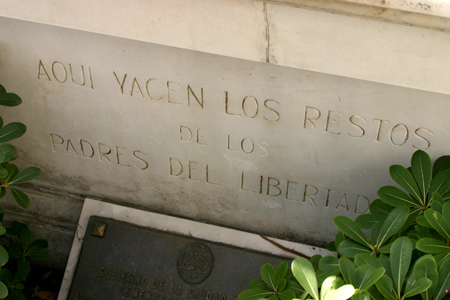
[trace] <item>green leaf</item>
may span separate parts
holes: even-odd
[[[435,259],[438,266],[439,268],[447,258],[450,258],[450,252],[444,252],[444,253],[433,255],[433,256]]]
[[[4,88],[5,87],[0,84],[0,93],[6,93],[6,89]]]
[[[344,240],[339,247],[338,251],[340,254],[350,258],[354,258],[357,254],[364,253],[372,253],[372,251],[366,247],[358,243],[354,242],[351,240]]]
[[[431,205],[431,209],[440,213],[442,213],[442,205],[440,201],[435,199],[439,198],[439,196],[435,196],[440,194],[436,193],[433,193]]]
[[[402,286],[405,278],[408,272],[411,260],[412,254],[412,245],[410,241],[407,237],[401,237],[395,240],[391,248],[390,259],[391,270],[393,278],[395,289],[398,295],[400,295]]]
[[[31,231],[27,228],[23,230],[22,230],[20,234],[20,239],[22,246],[23,249],[27,249],[29,246],[31,242]]]
[[[19,172],[19,170],[17,166],[13,164],[8,164],[5,168],[8,172],[9,175],[5,178],[6,183],[7,182],[10,182]]]
[[[277,289],[276,286],[275,269],[274,268],[271,264],[267,263],[262,266],[260,271],[261,277],[266,283],[268,285],[273,289],[275,290]]]
[[[8,107],[12,107],[20,105],[22,102],[21,98],[17,95],[13,93],[9,93],[4,92],[0,93],[0,105],[6,106]]]
[[[370,206],[370,211],[372,214],[376,214],[384,216],[386,216],[391,212],[394,207],[390,205],[379,199],[377,199],[373,201]]]
[[[339,265],[341,273],[344,278],[345,282],[353,284],[352,279],[352,277],[354,273],[356,270],[356,268],[352,261],[346,257],[341,257],[339,260]]]
[[[389,256],[388,256],[384,254],[380,254],[377,260],[379,261],[379,262],[386,271],[386,275],[389,275],[387,276],[392,277],[392,274],[390,265],[390,261]]]
[[[422,204],[425,204],[427,197],[428,188],[430,184],[432,173],[432,163],[430,158],[428,154],[421,150],[417,150],[413,155],[411,161],[411,167],[412,173],[416,181],[421,194]]]
[[[337,276],[340,274],[340,270],[338,269],[333,269],[335,270],[321,271],[323,270],[316,271],[316,273],[318,285],[320,287],[323,283],[325,279],[331,276]]]
[[[375,255],[370,255],[366,253],[362,253],[355,256],[355,260],[354,261],[357,267],[358,267],[365,264],[373,266],[375,268],[377,268],[382,267],[381,263],[378,261]]]
[[[29,260],[27,259],[23,259],[23,258],[19,260],[18,265],[18,269],[16,273],[15,273],[13,277],[12,282],[20,282],[26,279],[29,274],[31,270],[31,266]]]
[[[34,179],[40,175],[41,171],[39,168],[35,167],[28,167],[15,176],[13,180],[9,183],[12,184],[18,184],[30,181]]]
[[[371,229],[373,225],[382,222],[386,219],[386,216],[375,214],[364,214],[359,216],[355,219],[355,223],[362,229]]]
[[[14,188],[10,188],[14,198],[20,207],[26,209],[28,208],[30,204],[30,200],[28,196],[23,192]]]
[[[13,160],[17,158],[17,153],[16,148],[12,145],[8,144],[4,144],[0,146],[0,163]],[[3,178],[7,176],[9,174],[4,175],[2,174],[1,178]],[[5,169],[4,169],[4,170],[8,171]]]
[[[327,242],[326,249],[329,251],[333,252],[337,252],[337,249],[335,245],[335,241],[332,241],[328,243]]]
[[[434,258],[430,255],[426,255],[419,258],[416,262],[414,266],[414,273],[415,281],[422,278],[426,278],[430,279],[432,283],[430,287],[426,291],[422,292],[422,299],[432,299],[433,296],[438,283],[439,276],[436,262]]]
[[[406,289],[404,294],[403,297],[406,298],[414,296],[424,292],[429,289],[432,284],[432,282],[430,279],[426,278],[423,278],[416,280],[410,287]]]
[[[396,207],[420,207],[420,205],[414,200],[410,197],[404,192],[398,188],[393,186],[383,186],[383,187],[379,189],[377,193],[381,200],[390,205]]]
[[[354,291],[353,286],[349,285],[345,285],[342,279],[336,276],[331,276],[326,278],[323,283],[321,289],[320,295],[320,299],[324,300],[328,299],[333,300],[343,299],[347,299],[353,295]],[[351,287],[351,291],[350,288],[348,288]]]
[[[398,207],[393,210],[388,216],[382,226],[376,242],[376,244],[379,248],[385,242],[393,235],[401,229],[408,218],[409,214],[409,208],[405,207]]]
[[[6,228],[0,225],[0,235],[2,235],[6,233]]]
[[[336,276],[330,276],[325,279],[321,287],[320,295],[320,299],[322,299],[322,300],[327,298],[327,294],[333,289],[336,289],[343,285],[344,285],[344,283],[341,278],[340,278]]]
[[[34,259],[41,260],[45,260],[49,257],[48,256],[47,252],[40,247],[36,245],[33,245],[29,247],[25,254],[25,256],[27,256]]]
[[[294,292],[295,294],[299,294],[304,292],[304,291],[298,283],[294,280],[291,279],[287,281],[287,284],[285,290]]]
[[[335,240],[335,247],[337,250],[341,242],[345,240],[345,236],[343,232],[339,231],[336,235]]]
[[[393,284],[391,280],[388,276],[384,275],[383,276],[375,284],[380,293],[384,296],[386,300],[396,300],[392,292],[393,290]]]
[[[26,127],[24,124],[17,122],[12,122],[0,129],[0,143],[2,143],[10,141],[20,137],[26,132]]]
[[[434,192],[436,192],[442,195],[449,190],[450,186],[450,169],[448,169],[440,172],[435,176],[431,182],[430,188],[429,191],[430,195]]]
[[[291,269],[294,276],[307,293],[311,295],[315,300],[319,300],[318,287],[316,275],[313,267],[311,263],[306,259],[302,257],[297,257],[292,263]]]
[[[450,169],[450,156],[440,156],[435,162],[433,166],[433,177],[438,173],[443,170],[448,169]]]
[[[380,234],[381,230],[381,227],[382,229],[384,221],[383,223],[378,223],[373,226],[370,231],[370,235],[371,239],[375,244]]]
[[[445,219],[448,226],[450,227],[450,202],[446,202],[442,207],[442,214],[444,218]]]
[[[331,256],[326,256],[322,258],[319,263],[319,268],[324,271],[334,270],[339,268],[339,260],[337,257]]]
[[[3,268],[0,272],[0,281],[4,282],[5,283],[10,283],[12,278],[12,275],[9,269]]]
[[[441,195],[443,200],[445,201],[443,202],[448,202],[450,199],[450,190]]]
[[[419,250],[426,253],[436,254],[441,253],[446,251],[450,251],[450,246],[446,245],[448,244],[444,242],[443,241],[432,238],[422,238],[417,242],[416,247]]]
[[[277,293],[277,294],[280,300],[291,300],[296,298],[296,294],[293,292],[288,290],[284,290]]]
[[[279,264],[275,273],[275,283],[276,291],[279,291],[285,288],[286,282],[285,278],[289,270],[289,265],[287,262],[283,262]],[[281,283],[285,282],[284,283],[284,284]]]
[[[355,292],[355,290],[353,286],[351,285],[344,285],[339,288],[335,290],[331,290],[328,294],[326,298],[322,300],[344,300],[350,298]]]
[[[9,259],[9,255],[6,249],[1,245],[0,246],[0,266],[4,266],[8,261]]]
[[[422,195],[417,184],[412,175],[405,167],[398,165],[392,165],[389,170],[391,176],[393,180],[403,188],[409,193],[420,203],[424,203],[425,199]]]
[[[0,168],[0,178],[5,178],[8,174],[7,170],[5,168],[1,167]],[[1,157],[0,159],[1,161]]]
[[[366,291],[355,290],[355,294],[351,297],[351,300],[370,300],[371,298],[370,294]]]
[[[0,282],[0,299],[6,298],[8,295],[8,290],[5,284],[1,281]]]
[[[434,299],[438,300],[442,299],[446,295],[446,291],[450,286],[450,258],[447,258],[442,264],[439,269],[439,278],[438,285],[436,289],[435,297]]]
[[[261,290],[265,289],[267,285],[264,280],[260,279],[255,279],[253,280],[252,280],[249,287],[251,288],[249,289],[257,289]]]
[[[274,294],[274,292],[272,292],[264,290],[250,289],[251,290],[246,290],[239,294],[238,299],[239,300],[256,300],[267,297]]]
[[[362,231],[350,218],[343,216],[338,216],[333,219],[333,221],[337,228],[341,230],[345,235],[352,239],[359,244],[367,246],[368,248],[372,248],[372,246],[369,242],[367,238]]]
[[[355,287],[356,289],[361,290],[366,290],[371,286],[383,276],[385,272],[384,268],[381,267],[377,269],[369,265],[362,265],[357,268],[355,272],[352,276],[352,283]]]
[[[419,215],[416,219],[417,224],[423,226],[423,227],[432,228],[431,224],[427,221],[424,215]]]
[[[319,265],[320,261],[322,258],[322,256],[320,255],[315,255],[313,256],[309,259],[309,260],[313,266],[314,270],[319,270]]]
[[[432,200],[433,202],[437,202],[441,204],[442,206],[445,202],[444,199],[442,197],[439,193],[434,192],[433,194],[432,192]]]
[[[24,294],[20,291],[15,289],[11,289],[12,295],[13,293],[14,300],[27,300]]]
[[[424,212],[424,215],[429,224],[444,238],[449,241],[450,241],[450,227],[445,220],[445,218],[439,213],[435,211],[429,209]]]

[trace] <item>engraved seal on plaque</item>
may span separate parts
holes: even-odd
[[[213,267],[214,262],[214,258],[212,253],[209,247],[203,243],[199,242],[193,242],[184,248],[181,252],[178,258],[177,263],[177,269],[180,276],[184,281],[188,283],[195,284],[203,282],[210,274]]]

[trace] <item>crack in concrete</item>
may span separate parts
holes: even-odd
[[[267,2],[264,2],[263,6],[264,16],[265,25],[266,33],[266,43],[267,41],[266,50],[266,62],[269,63],[270,63],[270,30],[268,18],[267,7]]]

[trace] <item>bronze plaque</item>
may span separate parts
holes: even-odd
[[[91,217],[88,226],[68,299],[81,300],[120,299],[157,300],[235,300],[241,291],[247,289],[251,280],[260,276],[260,269],[263,264],[269,262],[276,266],[287,259],[212,242],[146,228],[127,223],[99,217]]]

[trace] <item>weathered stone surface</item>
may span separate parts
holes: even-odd
[[[276,266],[287,259],[232,247],[179,235],[149,229],[109,219],[98,217],[91,217],[83,242],[83,246],[68,299],[100,299],[110,300],[114,299],[183,300],[191,299],[202,300],[233,300],[243,290],[247,289],[251,279],[259,277],[259,270],[264,263],[270,262]]]
[[[345,215],[353,218],[367,210],[379,187],[392,182],[388,175],[388,166],[394,163],[407,165],[411,154],[417,149],[427,150],[434,158],[446,153],[450,133],[447,129],[450,96],[416,90],[225,57],[130,40],[2,18],[0,22],[1,84],[22,96],[24,102],[20,107],[1,109],[6,121],[21,121],[28,125],[28,132],[18,143],[22,164],[39,166],[44,171],[35,184],[56,188],[69,193],[106,198],[114,202],[158,212],[277,237],[289,237],[293,240],[316,245],[331,241],[336,231],[331,219],[337,215]]]

